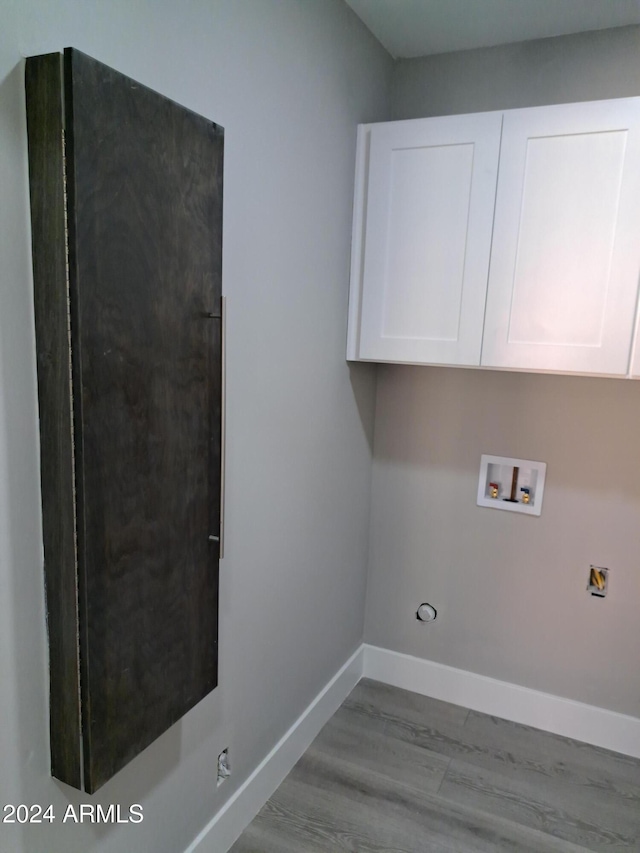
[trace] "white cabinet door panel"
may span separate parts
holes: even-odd
[[[502,116],[499,112],[478,115],[456,116],[371,126],[366,224],[362,275],[367,285],[362,291],[359,357],[364,359],[431,363],[479,365]]]
[[[640,268],[640,99],[631,99],[556,106],[506,112],[504,119],[482,357],[482,366],[624,375],[627,371]]]

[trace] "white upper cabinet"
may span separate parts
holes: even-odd
[[[359,131],[348,348],[348,359],[477,366],[497,368],[609,375],[640,375],[640,328],[630,369],[640,273],[640,97],[362,126]]]
[[[479,365],[500,141],[501,114],[488,113],[372,125],[360,129],[353,254],[349,357],[380,361]]]
[[[640,262],[640,98],[508,111],[504,119],[482,355],[482,366],[621,375],[627,374],[636,307]]]

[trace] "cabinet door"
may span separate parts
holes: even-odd
[[[640,264],[640,98],[510,111],[504,118],[482,361],[483,366],[623,375],[627,372]]]
[[[372,125],[367,193],[359,357],[369,360],[479,365],[501,127],[501,113],[487,113]]]
[[[218,546],[208,536],[218,533],[220,458],[220,325],[223,132],[216,125],[76,51],[65,52],[69,199],[74,218],[69,227],[72,250],[70,272],[76,418],[82,440],[77,453],[78,488],[81,675],[85,700],[84,739],[85,781],[93,791],[184,714],[217,685]]]
[[[27,76],[41,428],[45,564],[50,645],[52,772],[60,779],[92,793],[214,688],[218,679],[218,582],[221,446],[221,311],[223,129],[77,51],[66,50],[62,77],[59,56],[32,58],[27,63]],[[61,116],[64,103],[67,168],[62,162]],[[68,272],[64,247],[64,212],[68,236]],[[69,358],[73,397],[69,399]]]

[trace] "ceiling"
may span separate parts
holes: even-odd
[[[640,0],[345,0],[394,58],[407,58],[514,42],[640,23]]]

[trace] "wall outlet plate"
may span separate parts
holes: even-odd
[[[217,785],[218,787],[231,775],[231,769],[229,761],[229,751],[227,747],[218,755],[217,766]]]
[[[609,572],[608,568],[590,565],[589,577],[588,581],[587,590],[593,597],[605,598],[608,590],[609,582],[608,583]]]
[[[537,516],[541,514],[543,494],[546,476],[546,463],[537,461],[488,455],[482,454],[477,495],[477,505],[480,506]]]

